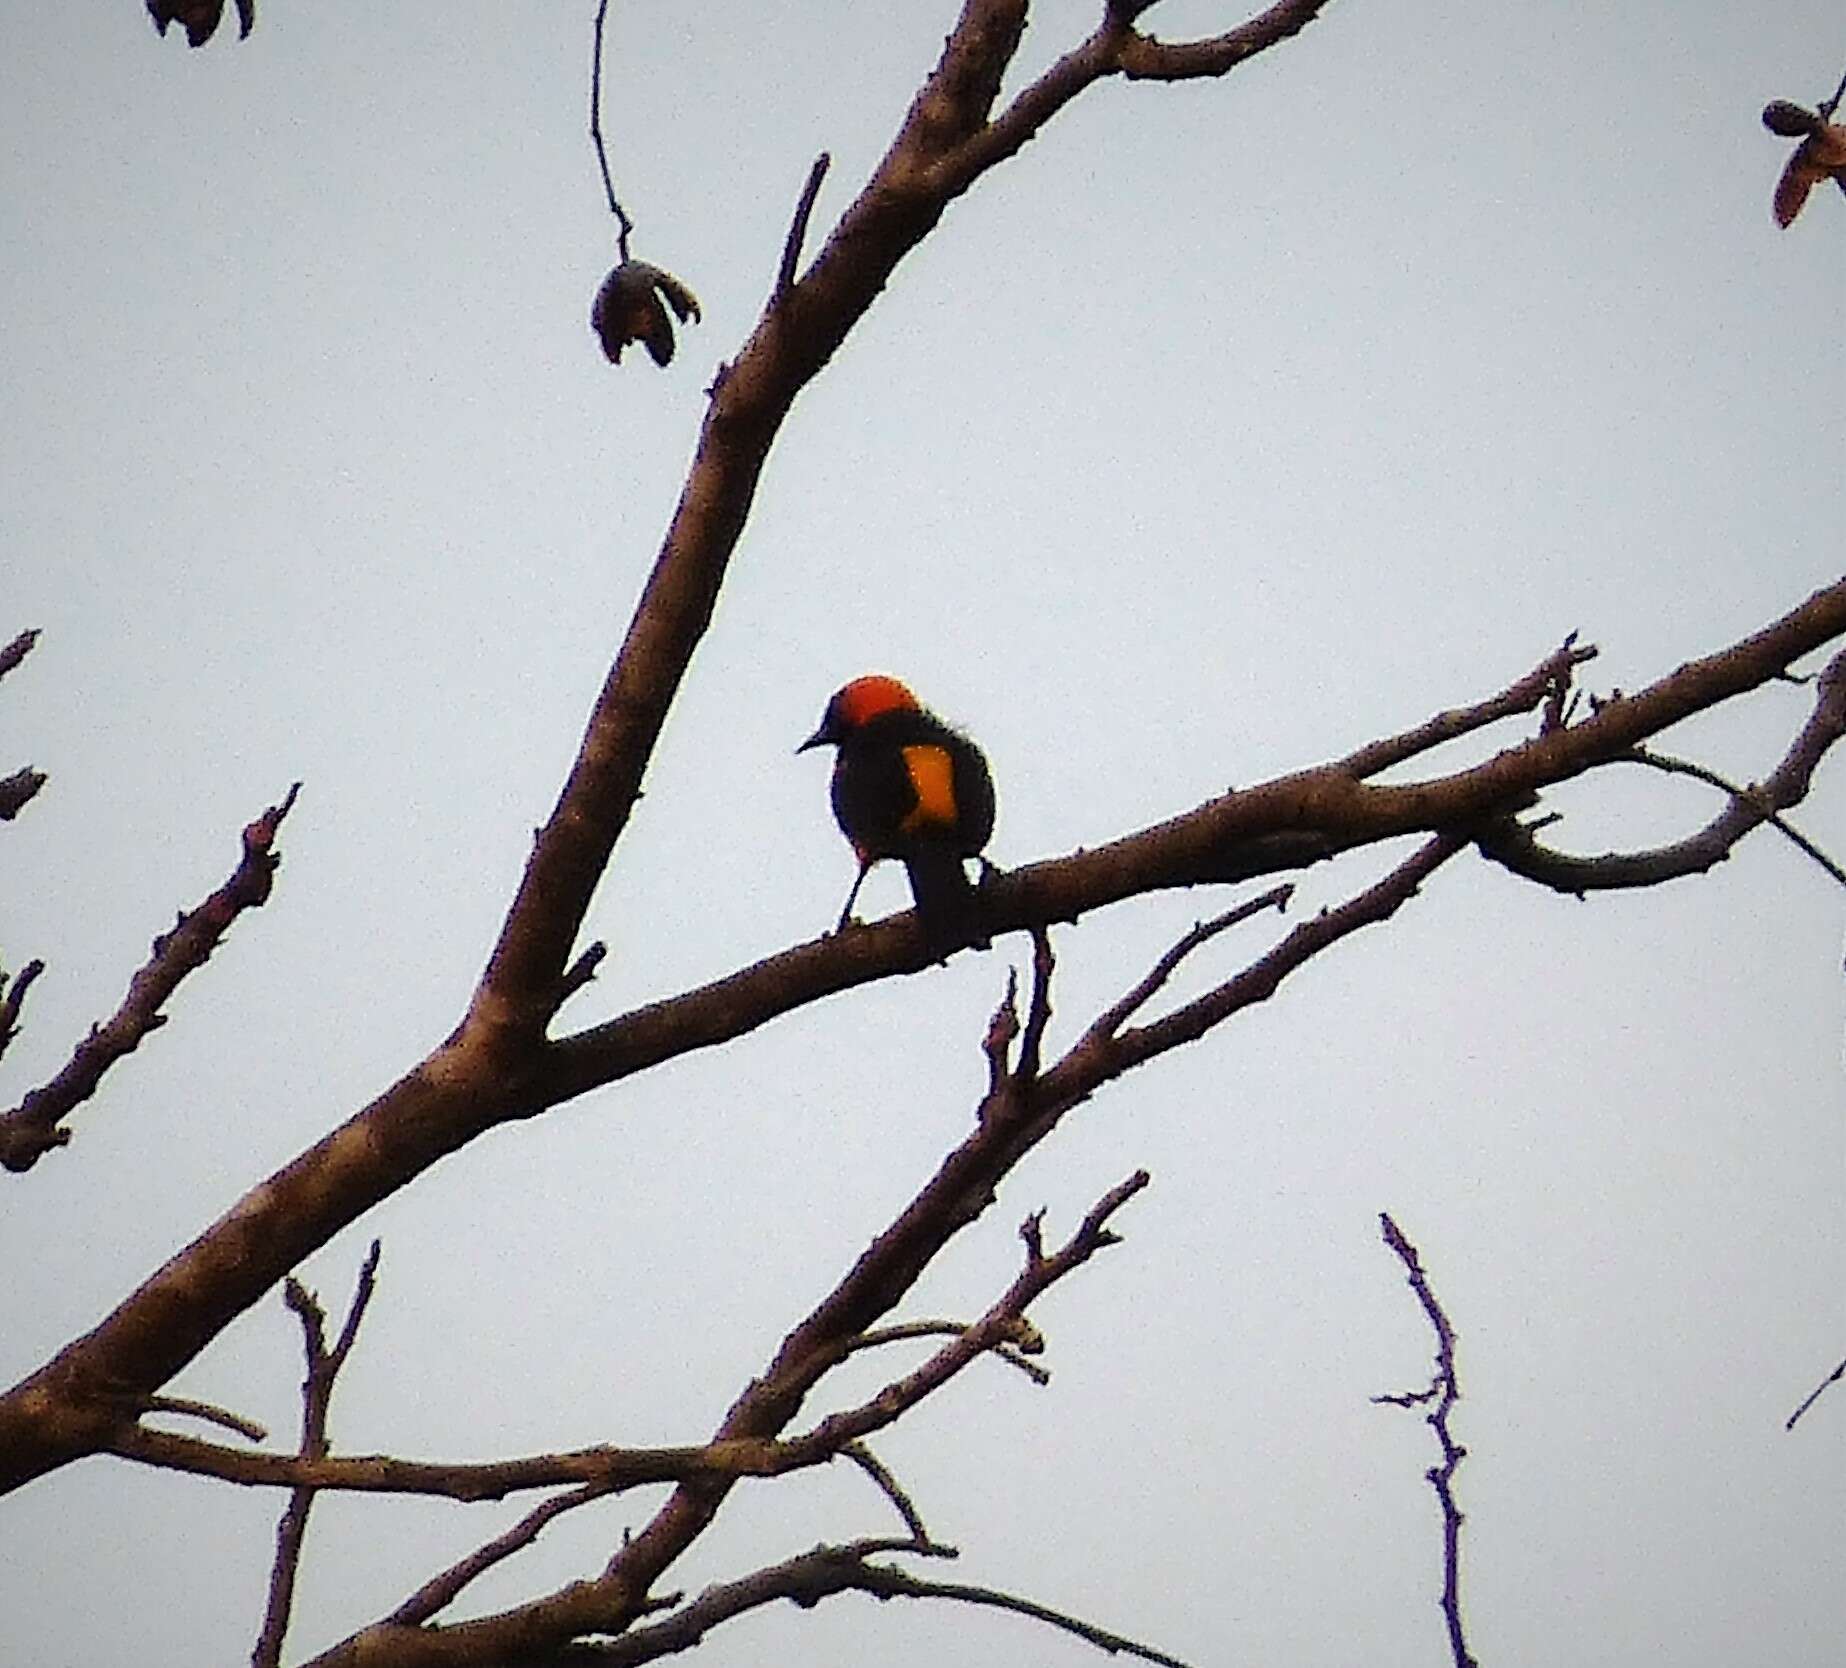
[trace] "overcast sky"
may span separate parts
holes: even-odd
[[[1757,122],[1766,98],[1823,99],[1846,66],[1838,4],[1337,2],[1309,32],[1221,83],[1100,86],[951,212],[793,413],[591,926],[613,953],[564,1018],[578,1026],[754,960],[830,925],[853,868],[825,807],[825,761],[791,752],[846,676],[895,671],[984,742],[1000,782],[999,863],[1063,854],[1501,688],[1576,629],[1603,648],[1589,686],[1631,688],[1761,625],[1841,573],[1844,196],[1828,187],[1784,233],[1768,209],[1786,147]],[[279,884],[76,1121],[74,1145],[3,1187],[0,1382],[28,1373],[245,1190],[387,1084],[455,1022],[658,544],[716,369],[750,330],[809,161],[832,151],[817,232],[857,190],[941,44],[952,3],[611,7],[606,124],[639,255],[681,273],[705,305],[671,369],[603,363],[585,320],[613,240],[584,126],[591,7],[265,0],[250,40],[159,41],[135,5],[10,4],[0,69],[0,639],[39,626],[39,649],[0,689],[0,773],[30,760],[51,784],[4,837],[0,962],[46,957],[0,1104],[52,1073],[167,925],[229,872],[242,825],[300,778]],[[1846,1389],[1785,1434],[1782,1421],[1846,1350],[1841,891],[1783,840],[1761,833],[1707,879],[1577,904],[1458,860],[1396,921],[1317,960],[1264,1009],[1099,1095],[1017,1173],[904,1312],[972,1316],[1013,1277],[1018,1219],[1043,1204],[1054,1235],[1138,1164],[1154,1172],[1113,1249],[1043,1302],[1051,1387],[991,1365],[968,1374],[880,1445],[968,1579],[1021,1590],[1203,1664],[1420,1665],[1444,1661],[1429,1432],[1367,1398],[1426,1378],[1430,1336],[1376,1230],[1386,1208],[1418,1244],[1461,1335],[1468,1624],[1483,1664],[1836,1664],[1845,1616]],[[702,1438],[770,1349],[965,1132],[984,1076],[978,1042],[1021,939],[862,991],[470,1146],[339,1238],[303,1274],[338,1304],[371,1235],[385,1239],[380,1291],[332,1414],[336,1447],[454,1458]],[[255,1638],[279,1499],[91,1460],[0,1502],[0,1642],[22,1664],[236,1662]],[[762,1613],[704,1643],[700,1662],[1091,1662],[1089,1648],[1004,1615],[850,1599]],[[313,1516],[291,1656],[337,1640],[524,1508],[324,1499]],[[892,1520],[862,1477],[828,1475],[750,1487],[677,1577],[689,1588]],[[1139,900],[1059,931],[1058,1036],[1068,1039],[1227,891]],[[271,1297],[175,1384],[294,1438],[299,1332]],[[1572,850],[1652,844],[1712,815],[1709,789],[1635,774],[1556,795]],[[594,1569],[653,1495],[576,1514],[470,1598],[484,1609]],[[1765,773],[1807,713],[1811,692],[1781,686],[1666,744],[1743,778]],[[1022,75],[1088,31],[1094,1],[1037,6]],[[1239,20],[1206,0],[1170,0],[1146,20],[1169,39]],[[1795,820],[1846,851],[1839,762]],[[1362,887],[1389,852],[1305,876],[1307,911]],[[1222,976],[1274,938],[1263,923],[1217,942],[1196,973]],[[864,908],[900,907],[902,874],[878,873]]]

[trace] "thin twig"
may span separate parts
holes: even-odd
[[[1108,1654],[1132,1656],[1170,1668],[1189,1668],[1183,1660],[1072,1615],[1016,1595],[983,1586],[932,1581],[891,1566],[863,1564],[867,1579],[859,1588],[881,1599],[893,1597],[940,1598],[1008,1611],[1036,1620],[1078,1638]]]
[[[1533,838],[1539,823],[1521,823],[1510,813],[1476,830],[1481,853],[1521,877],[1579,897],[1591,891],[1639,888],[1706,871],[1725,859],[1740,840],[1767,820],[1766,811],[1779,811],[1803,802],[1819,763],[1846,732],[1846,651],[1835,655],[1815,679],[1815,706],[1776,767],[1747,796],[1722,783],[1732,801],[1704,827],[1676,842],[1646,850],[1576,857],[1541,845]],[[1642,740],[1610,753],[1609,762],[1634,762]],[[1564,739],[1572,739],[1606,718],[1611,706],[1605,702],[1597,715]],[[1663,757],[1649,753],[1649,762]]]
[[[1795,1425],[1832,1385],[1846,1378],[1846,1359],[1842,1361],[1802,1402],[1789,1417],[1785,1424],[1785,1430],[1792,1431]]]
[[[1737,785],[1707,766],[1638,746],[1628,756],[1632,761],[1666,773],[1688,776],[1724,791],[1741,804],[1758,813],[1763,820],[1775,828],[1812,859],[1839,884],[1846,887],[1846,871],[1781,815],[1759,787]]]
[[[864,1443],[855,1441],[840,1450],[841,1454],[862,1469],[891,1503],[918,1546],[925,1547],[935,1544],[910,1497],[887,1467],[878,1459]]]
[[[244,1416],[218,1406],[198,1400],[160,1395],[151,1395],[139,1399],[138,1412],[196,1418],[232,1431],[254,1442],[266,1441],[269,1433],[264,1426]]]
[[[614,190],[601,124],[602,71],[605,23],[609,0],[599,0],[594,22],[589,128],[599,165],[608,205],[618,224],[618,249],[620,261],[626,262],[630,259],[629,240],[633,224],[619,202]]]
[[[1818,107],[1818,113],[1823,121],[1831,121],[1843,98],[1846,98],[1846,75],[1843,75],[1841,80],[1832,96]]]
[[[476,1577],[534,1542],[542,1530],[558,1516],[613,1493],[613,1484],[590,1484],[555,1495],[534,1508],[503,1532],[426,1582],[384,1619],[388,1623],[419,1627],[449,1605]]]
[[[869,1330],[849,1345],[848,1354],[894,1342],[907,1341],[927,1336],[959,1337],[968,1330],[965,1323],[944,1319],[899,1323]],[[1015,1337],[989,1351],[998,1359],[1022,1372],[1040,1386],[1048,1384],[1052,1375],[1048,1370],[1027,1359],[1026,1355],[1042,1353],[1045,1347],[1043,1334],[1024,1316],[1018,1318]]]
[[[1285,913],[1295,891],[1294,883],[1285,883],[1206,921],[1198,923],[1160,957],[1149,972],[1093,1023],[1091,1029],[1101,1034],[1114,1034],[1164,986],[1185,958],[1212,938],[1270,908]]]
[[[560,981],[556,1004],[560,1009],[569,999],[593,980],[601,964],[607,956],[607,945],[599,940],[588,945],[565,972]]]
[[[1570,688],[1575,668],[1597,657],[1597,647],[1579,643],[1573,631],[1561,645],[1529,672],[1488,699],[1444,711],[1413,728],[1367,744],[1339,761],[1343,769],[1362,780],[1416,757],[1438,745],[1461,738],[1500,721],[1538,708],[1542,709],[1541,733],[1549,733],[1564,726],[1564,700]]]
[[[776,284],[775,294],[778,299],[792,287],[811,215],[820,188],[831,161],[830,153],[822,151],[816,158],[811,167],[797,204],[781,257]]]
[[[25,997],[31,985],[45,971],[45,964],[41,959],[35,958],[26,963],[9,982],[4,974],[0,974],[0,1056],[19,1032],[19,1021]]]
[[[724,1621],[784,1598],[806,1609],[840,1592],[861,1591],[878,1598],[937,1598],[1011,1611],[1064,1631],[1109,1654],[1129,1655],[1172,1668],[1188,1668],[1182,1660],[1051,1607],[988,1587],[930,1581],[893,1566],[868,1562],[877,1553],[953,1557],[954,1549],[939,1544],[868,1540],[817,1548],[739,1579],[708,1588],[677,1614],[606,1644],[572,1647],[567,1661],[625,1668],[686,1650]]]
[[[306,1371],[302,1387],[303,1411],[300,1451],[303,1458],[323,1458],[328,1450],[327,1424],[334,1382],[352,1348],[375,1287],[382,1242],[374,1239],[360,1269],[353,1296],[336,1345],[329,1351],[325,1341],[325,1314],[317,1298],[291,1275],[285,1285],[285,1302],[297,1315],[302,1325]],[[316,1490],[300,1486],[294,1492],[278,1523],[276,1552],[263,1624],[252,1657],[252,1668],[277,1668],[288,1624],[308,1517]]]
[[[1033,965],[1033,986],[1014,1077],[1022,1086],[1036,1080],[1040,1069],[1044,1036],[1051,1016],[1050,986],[1056,963],[1047,928],[1041,923],[1034,923],[1030,930],[1034,948]]]
[[[1455,1335],[1443,1309],[1430,1286],[1418,1252],[1386,1212],[1380,1218],[1383,1239],[1405,1266],[1410,1282],[1438,1340],[1432,1382],[1422,1390],[1374,1396],[1372,1402],[1409,1408],[1435,1404],[1425,1416],[1439,1443],[1443,1462],[1424,1473],[1438,1499],[1443,1521],[1443,1589],[1441,1601],[1454,1668],[1479,1668],[1465,1643],[1460,1600],[1460,1534],[1463,1518],[1453,1494],[1453,1480],[1466,1451],[1454,1441],[1447,1421],[1460,1395],[1455,1366]]]
[[[1005,993],[990,1019],[983,1041],[983,1051],[988,1061],[988,1092],[983,1101],[983,1107],[1001,1092],[1010,1075],[1010,1050],[1021,1029],[1017,1003],[1018,991],[1018,972],[1016,967],[1008,966]]]
[[[828,1456],[842,1451],[845,1445],[887,1427],[962,1371],[970,1362],[1016,1332],[1017,1322],[1037,1296],[1087,1262],[1095,1253],[1121,1243],[1121,1237],[1107,1226],[1110,1217],[1152,1181],[1148,1171],[1138,1170],[1109,1190],[1090,1209],[1067,1241],[1055,1251],[1046,1251],[1036,1236],[1042,1227],[1042,1211],[1029,1218],[1035,1238],[1028,1238],[1025,1267],[982,1316],[910,1373],[890,1382],[858,1406],[827,1416],[806,1433],[787,1439],[783,1446],[794,1454]]]

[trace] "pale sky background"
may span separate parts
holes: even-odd
[[[1846,64],[1838,4],[1338,2],[1307,34],[1221,83],[1101,86],[949,215],[794,412],[591,927],[613,951],[570,1029],[749,962],[830,924],[852,867],[825,807],[825,763],[791,751],[846,676],[894,670],[986,744],[1001,784],[1000,863],[1063,854],[1500,688],[1576,628],[1603,647],[1589,686],[1631,688],[1764,623],[1840,573],[1843,196],[1823,189],[1786,234],[1768,216],[1785,147],[1757,123],[1768,97],[1824,98]],[[241,826],[300,777],[279,883],[35,1173],[0,1179],[0,1381],[28,1373],[240,1194],[399,1074],[459,1013],[677,496],[712,371],[750,329],[813,154],[834,153],[817,232],[856,190],[937,51],[954,4],[613,5],[606,119],[638,254],[681,273],[706,306],[670,371],[602,362],[585,317],[613,245],[584,125],[591,6],[265,0],[250,41],[158,41],[133,0],[65,8],[7,0],[0,80],[0,633],[45,632],[0,693],[0,770],[34,762],[52,781],[4,839],[0,960],[49,959],[3,1073],[9,1105],[114,1006],[149,940],[229,872]],[[1367,1398],[1426,1378],[1430,1335],[1375,1227],[1388,1208],[1419,1245],[1461,1335],[1467,1620],[1484,1665],[1837,1664],[1846,1612],[1846,1391],[1785,1435],[1783,1419],[1846,1350],[1841,891],[1782,840],[1760,833],[1708,879],[1577,904],[1460,860],[1396,921],[1319,959],[1267,1007],[1101,1094],[1021,1169],[904,1312],[972,1316],[1013,1277],[1018,1219],[1043,1204],[1055,1235],[1137,1164],[1154,1172],[1115,1249],[1042,1302],[1052,1386],[983,1364],[877,1444],[972,1580],[1025,1592],[1204,1664],[1443,1663],[1428,1431]],[[968,1125],[1014,939],[921,977],[863,989],[469,1147],[344,1235],[303,1272],[336,1307],[372,1234],[386,1241],[380,1291],[332,1415],[341,1449],[482,1458],[602,1441],[694,1441]],[[50,1668],[241,1661],[256,1633],[280,1499],[92,1460],[0,1502],[0,1655]],[[291,1658],[342,1637],[529,1505],[323,1499],[313,1516]],[[698,1661],[1094,1663],[1095,1652],[1014,1617],[854,1598],[761,1613],[706,1640]],[[678,1576],[690,1588],[893,1520],[861,1477],[829,1474],[750,1487]],[[1059,931],[1058,1036],[1067,1039],[1226,891],[1139,900]],[[173,1386],[244,1410],[294,1441],[299,1333],[272,1296]],[[1572,849],[1653,843],[1718,809],[1707,789],[1633,774],[1555,796]],[[493,1607],[595,1568],[657,1490],[569,1517],[470,1598]],[[1746,778],[1778,758],[1811,696],[1783,686],[1664,743]],[[1092,1],[1036,8],[1028,70],[1089,29]],[[1834,760],[1798,823],[1846,850],[1846,772]],[[1393,852],[1308,874],[1301,910],[1348,896]],[[1235,9],[1171,0],[1147,19],[1169,38],[1237,22]],[[1272,941],[1268,922],[1217,943],[1194,977],[1222,976]],[[873,913],[904,902],[895,870],[867,888]],[[837,1399],[899,1365],[891,1354],[844,1376]]]

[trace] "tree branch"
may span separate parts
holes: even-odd
[[[1842,1360],[1833,1370],[1800,1404],[1785,1422],[1785,1430],[1790,1431],[1831,1386],[1846,1377],[1846,1360]]]
[[[20,665],[36,644],[41,634],[37,627],[20,632],[0,650],[0,679]]]
[[[805,1609],[841,1592],[858,1591],[880,1598],[938,1598],[1002,1609],[1037,1620],[1079,1638],[1109,1654],[1127,1654],[1174,1668],[1187,1668],[1183,1661],[1048,1606],[990,1588],[925,1580],[896,1567],[866,1561],[877,1552],[955,1557],[954,1549],[931,1544],[866,1540],[839,1546],[823,1546],[735,1581],[710,1587],[677,1614],[611,1642],[570,1646],[539,1660],[548,1668],[591,1663],[607,1668],[626,1668],[690,1649],[718,1625],[784,1598]]]
[[[31,767],[23,767],[0,780],[0,821],[13,821],[27,803],[31,801],[44,786],[48,779],[45,774]]]
[[[1477,841],[1484,855],[1521,877],[1579,897],[1591,891],[1633,889],[1704,872],[1725,859],[1741,838],[1765,822],[1773,821],[1839,879],[1836,867],[1776,815],[1805,799],[1820,761],[1846,731],[1846,652],[1834,656],[1817,680],[1814,709],[1782,760],[1758,788],[1742,792],[1699,767],[1672,762],[1672,767],[1714,783],[1732,794],[1732,803],[1706,826],[1683,840],[1644,851],[1577,857],[1546,848],[1535,839],[1536,825],[1523,826],[1509,816],[1489,826]],[[1642,762],[1668,770],[1661,756],[1636,747],[1613,755],[1609,762]]]
[[[775,295],[779,298],[793,286],[811,215],[820,189],[831,162],[831,154],[821,151],[812,165],[799,198],[785,242],[776,280]]]
[[[303,1411],[299,1453],[305,1461],[324,1457],[328,1450],[327,1424],[335,1381],[352,1348],[374,1290],[382,1243],[374,1239],[361,1267],[340,1337],[330,1351],[325,1343],[325,1314],[317,1298],[291,1275],[285,1286],[285,1300],[301,1322],[307,1371],[302,1387]],[[315,1490],[306,1486],[296,1488],[278,1523],[277,1544],[264,1618],[252,1656],[252,1668],[277,1668],[289,1620],[305,1532]]]
[[[537,1058],[510,1068],[463,1030],[371,1104],[259,1186],[89,1332],[0,1399],[0,1490],[111,1443],[117,1422],[105,1398],[123,1386],[151,1394],[287,1271],[374,1204],[490,1127],[538,1112],[692,1050],[730,1040],[819,997],[931,964],[931,952],[910,913],[852,933],[813,940],[705,986],[545,1045]],[[1174,819],[1116,841],[995,877],[984,890],[984,907],[996,932],[1063,918],[1156,888],[1232,881],[1309,864],[1355,847],[1434,828],[1464,828],[1499,860],[1507,860],[1489,824],[1551,785],[1614,761],[1671,724],[1780,677],[1792,662],[1846,632],[1846,579],[1730,647],[1685,665],[1633,695],[1609,699],[1586,720],[1539,735],[1449,775],[1404,784],[1357,783],[1338,761],[1226,794]],[[1818,710],[1784,768],[1831,745],[1832,723]]]
[[[444,1609],[477,1577],[536,1541],[541,1530],[558,1517],[610,1494],[613,1488],[603,1484],[588,1484],[554,1496],[532,1509],[508,1529],[429,1580],[385,1618],[387,1624],[405,1628],[418,1627]]]
[[[516,1492],[578,1484],[606,1493],[652,1484],[688,1482],[706,1478],[769,1477],[822,1462],[831,1455],[800,1452],[783,1443],[756,1441],[659,1448],[596,1447],[495,1461],[451,1463],[405,1459],[383,1455],[309,1455],[253,1452],[128,1423],[117,1429],[100,1449],[129,1460],[245,1486],[444,1497],[467,1503],[498,1500]]]
[[[1425,1474],[1438,1499],[1443,1525],[1443,1588],[1441,1601],[1454,1668],[1479,1668],[1465,1641],[1460,1599],[1460,1533],[1464,1519],[1454,1496],[1453,1481],[1466,1451],[1453,1440],[1448,1421],[1460,1395],[1455,1363],[1455,1334],[1423,1268],[1417,1248],[1409,1242],[1387,1212],[1380,1217],[1383,1239],[1406,1268],[1409,1282],[1436,1336],[1435,1368],[1430,1384],[1423,1390],[1374,1396],[1374,1403],[1406,1407],[1430,1407],[1425,1419],[1437,1437],[1442,1460]]]
[[[18,1034],[20,1017],[26,995],[33,983],[45,970],[45,962],[35,958],[27,962],[10,980],[0,971],[0,1055],[4,1055],[7,1048]]]
[[[240,912],[261,906],[269,896],[280,857],[272,849],[278,828],[300,790],[297,782],[278,805],[272,806],[243,830],[243,857],[229,879],[192,912],[181,914],[173,930],[154,941],[151,959],[136,973],[117,1012],[79,1044],[68,1064],[47,1084],[27,1094],[17,1107],[0,1116],[0,1164],[18,1173],[29,1169],[47,1152],[68,1143],[72,1134],[59,1123],[95,1092],[105,1071],[167,1020],[161,1009],[186,975],[204,964]]]

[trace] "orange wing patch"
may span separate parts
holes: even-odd
[[[899,824],[901,832],[912,833],[932,825],[952,828],[959,819],[953,784],[953,762],[947,749],[930,743],[905,746],[902,751],[909,776],[917,797],[917,803]]]

